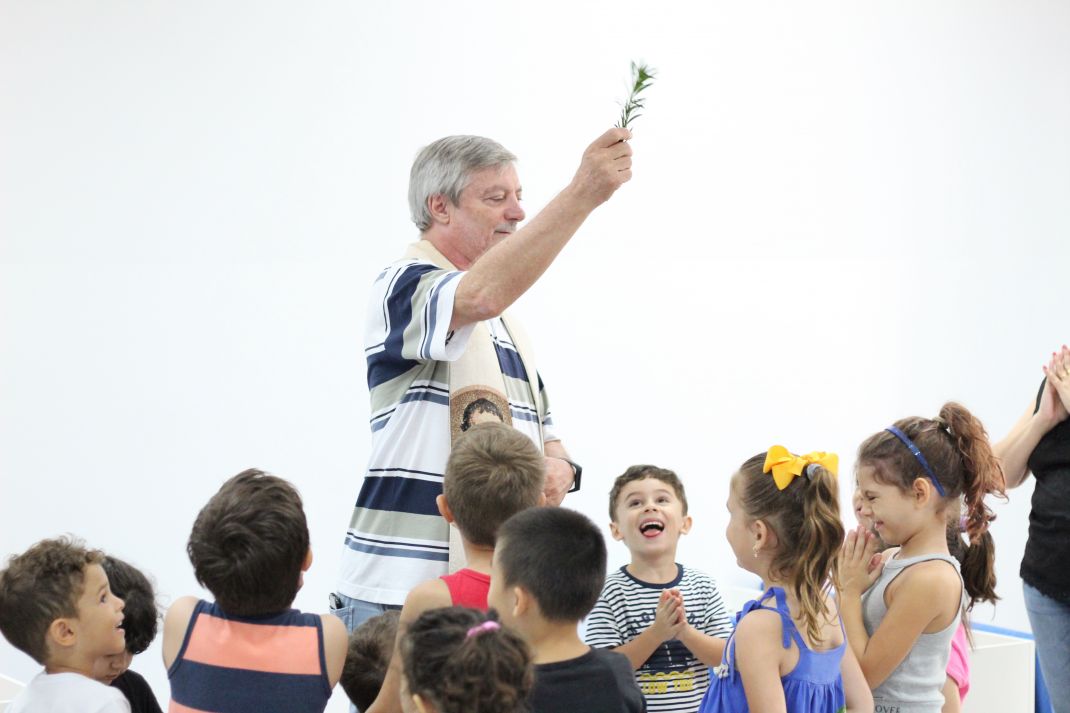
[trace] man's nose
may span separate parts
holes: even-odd
[[[513,222],[518,222],[523,221],[526,215],[518,199],[513,198],[510,202],[506,209],[506,219]]]

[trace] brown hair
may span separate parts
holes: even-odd
[[[339,682],[352,703],[361,711],[366,711],[379,695],[395,647],[400,611],[393,609],[368,619],[355,629],[349,637],[347,655]]]
[[[419,695],[433,705],[437,713],[513,713],[524,708],[533,680],[532,658],[528,647],[516,633],[497,624],[497,616],[493,609],[485,614],[474,609],[451,607],[426,611],[408,627],[400,643],[404,674],[410,693]]]
[[[826,602],[829,588],[837,585],[839,576],[838,553],[845,534],[840,514],[836,476],[819,464],[808,464],[803,475],[795,478],[782,490],[778,489],[772,474],[762,472],[767,453],[761,453],[747,460],[740,468],[732,482],[747,517],[753,520],[761,520],[778,535],[778,543],[770,567],[770,574],[778,580],[788,582],[800,607],[800,615],[811,642],[821,642],[821,625],[831,619]]]
[[[543,457],[531,439],[510,426],[491,422],[475,425],[459,437],[454,445],[446,466],[443,484],[445,498],[460,531],[471,544],[483,546],[494,546],[499,528],[504,521],[517,512],[537,505],[544,486],[545,464]]]
[[[626,485],[639,480],[650,479],[656,479],[672,487],[673,491],[682,504],[682,512],[686,517],[688,510],[688,504],[683,484],[674,471],[651,465],[632,465],[624,473],[616,478],[609,494],[609,512],[611,521],[616,522],[616,509],[617,501]]]
[[[0,573],[0,630],[11,644],[44,666],[48,657],[47,630],[57,618],[78,617],[77,602],[84,592],[86,567],[92,564],[100,564],[104,555],[99,551],[86,549],[80,540],[69,537],[41,540],[22,554],[10,557],[7,568]]]
[[[994,541],[987,531],[995,515],[985,502],[985,495],[994,494],[1005,499],[1002,472],[982,423],[959,403],[950,402],[943,405],[936,419],[913,417],[898,420],[895,424],[920,450],[944,491],[946,500],[953,502],[962,497],[965,510],[965,530],[969,543],[961,557],[961,572],[971,607],[978,601],[994,601],[998,598],[995,592]],[[871,467],[878,482],[894,485],[906,493],[918,478],[929,480],[929,475],[908,447],[889,431],[882,431],[869,437],[859,448],[857,464]]]
[[[199,512],[186,548],[198,582],[211,591],[220,607],[229,614],[248,616],[267,614],[285,610],[292,604],[299,587],[300,576],[309,548],[309,534],[300,496],[295,487],[285,480],[256,469],[249,469],[229,479]]]

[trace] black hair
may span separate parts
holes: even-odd
[[[155,638],[158,630],[159,612],[156,604],[153,586],[144,573],[123,560],[107,555],[102,562],[112,592],[125,602],[122,626],[125,633],[126,648],[132,656],[139,654],[146,650]]]
[[[537,507],[517,513],[502,525],[494,557],[500,566],[505,586],[520,586],[534,598],[544,618],[554,621],[578,621],[587,615],[597,601],[605,580],[607,556],[604,538],[599,528],[587,517],[575,511],[559,507]]]

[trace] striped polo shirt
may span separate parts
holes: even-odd
[[[635,638],[652,624],[661,592],[666,589],[677,588],[682,594],[688,622],[702,633],[727,639],[732,630],[732,620],[713,579],[701,572],[678,565],[678,576],[673,582],[658,584],[644,582],[634,577],[623,567],[608,576],[599,599],[588,618],[585,638],[586,644],[601,648],[616,648]],[[709,683],[709,668],[678,640],[674,639],[661,644],[635,673],[636,680],[646,700],[647,710],[653,713],[659,711],[685,713],[698,710]]]
[[[337,591],[351,598],[400,606],[414,585],[447,574],[449,530],[434,501],[442,491],[443,475],[451,447],[449,397],[449,364],[464,353],[473,325],[449,331],[456,291],[464,272],[443,269],[422,260],[406,259],[388,266],[374,281],[366,322],[365,351],[371,406],[371,454],[346,535]],[[526,435],[542,450],[543,441],[555,440],[544,387],[538,374],[528,374],[506,327],[499,317],[486,321],[497,355],[514,427]],[[542,400],[544,417],[541,430],[536,399]]]
[[[168,672],[171,688],[170,713],[319,713],[324,710],[331,693],[326,667],[321,617],[293,609],[272,615],[245,617],[228,615],[216,604],[200,600],[195,607],[180,650]]]

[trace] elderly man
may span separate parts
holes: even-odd
[[[554,433],[547,398],[526,339],[515,320],[502,313],[540,277],[590,213],[631,177],[630,131],[611,128],[586,149],[573,180],[521,230],[516,228],[525,217],[514,155],[492,140],[471,136],[444,137],[421,150],[411,169],[409,199],[412,218],[422,233],[403,258],[385,269],[374,282],[365,340],[371,405],[372,453],[347,533],[337,594],[332,595],[332,609],[352,628],[371,616],[402,603],[415,584],[446,574],[450,557],[449,530],[436,505],[452,440],[474,423],[491,418],[503,421],[529,436],[545,452],[547,502],[557,505],[578,482],[579,471]]]

